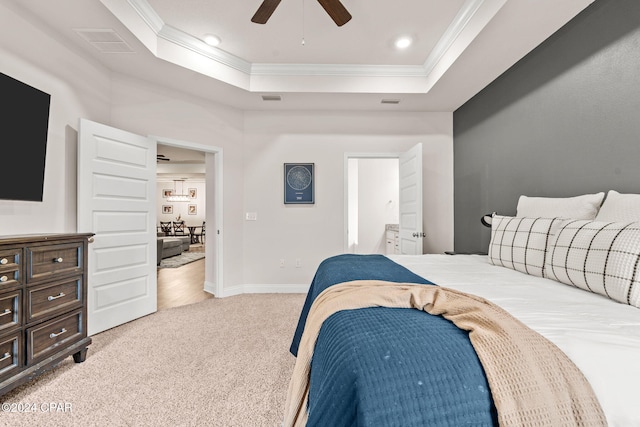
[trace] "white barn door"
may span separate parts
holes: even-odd
[[[88,334],[92,335],[157,311],[156,240],[156,145],[155,140],[87,120],[81,119],[79,127],[78,162],[78,232],[95,232],[94,242],[89,245],[88,260],[89,267],[88,288]]]
[[[422,239],[424,236],[423,230],[422,193],[422,145],[418,144],[406,152],[401,154],[399,158],[400,191],[399,198],[399,225],[400,251],[402,254],[415,255],[423,254],[423,248]]]

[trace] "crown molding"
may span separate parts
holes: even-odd
[[[252,64],[251,69],[251,74],[263,76],[358,76],[381,77],[424,77],[427,75],[423,66],[419,65],[394,66],[378,65],[361,65],[339,64]]]
[[[251,63],[241,58],[217,48],[208,45],[203,41],[170,25],[165,24],[159,32],[157,33],[158,37],[162,38],[179,46],[181,46],[210,59],[221,64],[243,72],[247,74],[251,74]],[[139,0],[128,0],[131,1],[141,1]]]
[[[439,63],[458,37],[467,26],[475,14],[483,4],[485,0],[467,0],[456,15],[451,23],[425,61],[423,68],[426,74],[431,73],[438,63]]]
[[[128,3],[137,13],[153,31],[157,34],[161,31],[165,24],[163,20],[146,0],[127,0]]]
[[[313,86],[313,79],[318,78],[325,89],[332,87],[335,92],[363,91],[384,92],[398,89],[410,93],[426,93],[439,79],[504,4],[507,0],[466,0],[451,23],[423,64],[419,65],[292,64],[253,63],[215,47],[211,47],[198,38],[165,23],[147,0],[100,0],[137,37],[146,36],[147,46],[155,56],[194,70],[249,91],[299,91],[301,87]],[[183,48],[195,54],[192,58],[205,58],[211,61],[209,68],[201,61],[194,59],[199,65],[191,65],[174,57],[176,50],[171,48],[163,50],[162,46]],[[358,89],[353,89],[353,78],[363,78],[356,85]],[[155,41],[148,41],[155,33]],[[125,3],[130,8],[126,11]]]

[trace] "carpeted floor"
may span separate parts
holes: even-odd
[[[201,259],[205,257],[205,252],[190,252],[183,252],[182,254],[171,257],[166,258],[161,260],[160,268],[176,268],[195,261]]]
[[[0,425],[27,426],[280,426],[285,396],[294,360],[288,349],[304,299],[304,294],[252,294],[203,301],[195,304],[164,310],[94,336],[85,362],[77,365],[69,356],[54,370],[0,398],[3,412],[0,416]],[[13,408],[16,412],[6,412]]]

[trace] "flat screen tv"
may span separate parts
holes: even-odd
[[[0,199],[10,200],[43,201],[44,177],[50,102],[50,95],[4,74],[0,73],[0,137],[2,141],[0,145],[0,151],[2,159],[3,177],[0,187]]]

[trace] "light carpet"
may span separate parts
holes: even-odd
[[[52,371],[0,398],[4,411],[0,416],[0,425],[27,426],[279,426],[282,421],[287,388],[295,360],[288,350],[304,300],[304,294],[252,294],[219,299],[210,299],[191,305],[167,309],[93,336],[85,363],[75,364],[70,356]],[[19,412],[6,412],[11,406]],[[50,403],[60,404],[52,409]]]
[[[182,254],[171,257],[166,258],[161,260],[160,268],[176,268],[184,265],[201,259],[205,257],[205,252],[183,252]]]

